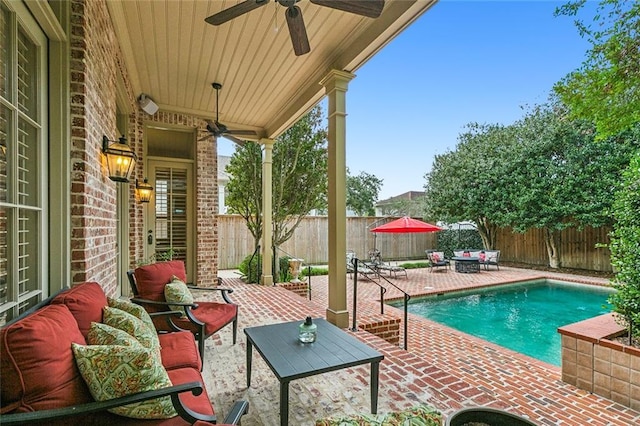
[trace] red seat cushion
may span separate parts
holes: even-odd
[[[193,368],[200,371],[202,366],[197,344],[192,333],[188,331],[176,332],[161,334],[158,335],[161,347],[161,358],[163,366],[168,370],[179,368],[188,367]]]
[[[178,369],[168,370],[168,374],[171,381],[174,385],[182,384],[192,382],[200,382],[203,386],[203,391],[200,395],[195,396],[190,392],[185,392],[179,395],[183,404],[192,410],[198,413],[208,415],[213,415],[214,411],[201,375],[198,370],[191,368],[180,368]]]
[[[103,308],[108,305],[106,296],[101,286],[95,282],[87,282],[77,285],[68,290],[57,295],[51,302],[52,305],[59,304],[63,304],[67,306],[77,321],[77,325],[85,338],[86,339],[92,322],[102,322],[102,316]]]
[[[48,305],[21,320],[4,328],[0,332],[1,399],[3,408],[9,406],[17,412],[35,411],[69,406],[93,401],[88,389],[77,368],[71,348],[71,342],[86,345],[85,339],[78,328],[78,323],[66,305]]]
[[[215,333],[225,325],[232,321],[237,315],[237,305],[233,304],[213,302],[195,302],[199,307],[191,311],[198,320],[205,323],[205,334],[208,335]],[[180,327],[185,329],[197,331],[193,324],[186,318],[173,318],[173,321]]]
[[[135,269],[134,274],[139,295],[142,298],[155,301],[165,301],[164,292],[165,285],[172,281],[172,277],[175,276],[186,283],[186,273],[184,261],[174,261],[160,262],[139,267]]]

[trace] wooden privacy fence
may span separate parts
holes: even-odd
[[[346,226],[347,238],[347,249],[355,251],[358,257],[366,258],[369,249],[378,248],[385,260],[426,259],[425,250],[435,248],[437,239],[436,233],[400,234],[393,234],[371,233],[370,229],[386,222],[382,217],[348,217]],[[326,264],[328,260],[328,218],[324,216],[307,216],[302,221],[294,233],[293,237],[282,245],[278,257],[287,255],[304,259],[306,264]],[[253,237],[247,228],[244,219],[237,215],[218,215],[219,269],[229,269],[236,268],[246,256],[254,252],[254,242]]]
[[[596,248],[597,244],[610,242],[609,235],[611,229],[606,227],[596,228],[588,227],[581,231],[574,228],[562,230],[558,236],[557,245],[561,267],[588,270],[609,272],[613,270],[610,261],[610,252],[608,248]],[[514,233],[509,227],[498,230],[496,248],[501,250],[501,261],[522,263],[545,266],[549,264],[544,238],[544,231],[540,229],[532,229],[524,233]]]
[[[366,258],[369,249],[378,248],[385,260],[399,260],[420,259],[426,261],[425,250],[437,248],[437,233],[397,234],[371,233],[370,229],[386,222],[385,218],[377,217],[347,217],[347,249],[354,250],[359,258]],[[609,228],[586,228],[580,232],[575,229],[567,229],[559,233],[558,245],[561,267],[599,271],[611,271],[610,254],[608,248],[595,248],[598,243],[609,243]],[[326,264],[328,260],[328,218],[324,216],[309,216],[304,218],[291,239],[282,245],[278,257],[287,255],[304,259],[305,264]],[[498,231],[496,249],[501,250],[501,261],[522,263],[534,265],[548,265],[548,259],[542,230],[533,229],[523,234],[515,233],[508,227]],[[237,215],[219,215],[218,220],[219,250],[219,269],[232,269],[237,267],[247,255],[253,253],[254,241],[242,218]]]

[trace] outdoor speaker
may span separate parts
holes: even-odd
[[[139,100],[139,104],[143,111],[144,111],[148,114],[151,115],[155,114],[158,110],[159,108],[157,104],[152,100],[144,94],[142,94]]]

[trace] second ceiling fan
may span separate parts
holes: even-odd
[[[248,136],[256,137],[257,133],[252,130],[234,130],[228,129],[226,125],[222,124],[219,120],[219,91],[222,87],[222,84],[215,82],[211,84],[216,92],[216,116],[215,121],[210,120],[206,120],[207,124],[207,129],[211,135],[217,138],[221,136],[224,137],[241,146],[245,144],[245,140],[240,139],[235,136]]]
[[[300,9],[296,4],[301,0],[274,0],[286,8],[285,15],[295,55],[298,56],[304,55],[310,51],[310,47],[302,14]],[[384,5],[384,0],[309,0],[311,3],[368,17],[375,18],[379,17],[382,12]],[[220,25],[242,15],[269,3],[269,0],[246,0],[242,2],[206,18],[206,22],[213,25]]]

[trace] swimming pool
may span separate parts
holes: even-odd
[[[408,307],[408,312],[437,322],[551,364],[561,365],[561,339],[557,331],[558,327],[612,311],[607,303],[607,298],[614,290],[608,288],[570,283],[552,280],[538,280],[464,292],[457,292],[411,300]],[[391,304],[397,307],[403,306],[401,302]]]

